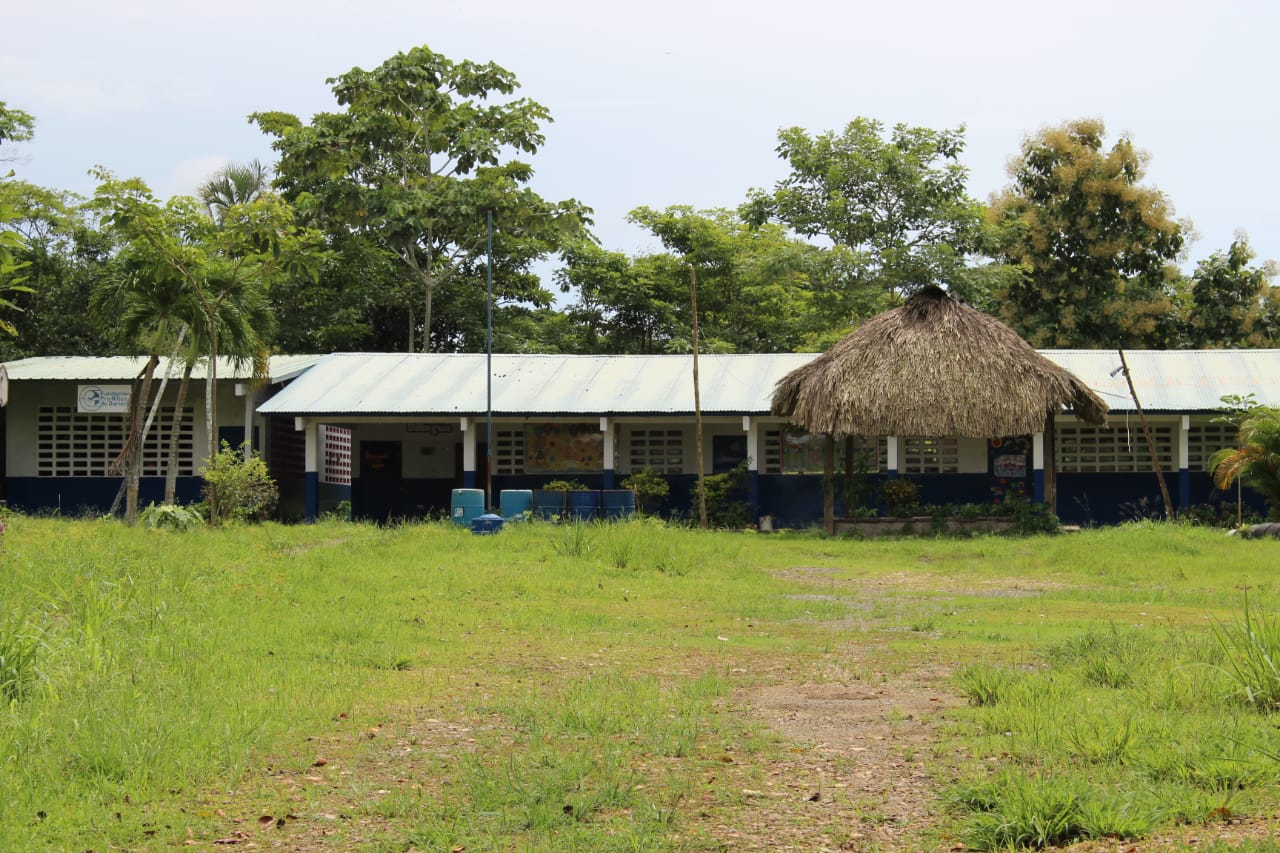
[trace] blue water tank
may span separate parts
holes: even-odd
[[[484,504],[485,500],[484,491],[479,489],[454,489],[452,493],[451,508],[451,520],[456,524],[462,526],[469,526],[471,521],[485,512]]]
[[[629,518],[635,515],[637,505],[636,494],[635,490],[606,490],[601,494],[605,519],[614,520]]]
[[[596,519],[599,513],[600,505],[600,491],[569,491],[567,495],[568,515],[570,519],[582,521],[590,521]]]
[[[507,521],[519,521],[526,520],[532,511],[533,499],[533,490],[501,490],[500,495],[500,513]]]

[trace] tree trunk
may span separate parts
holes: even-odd
[[[216,316],[211,313],[208,317],[209,323],[210,345],[209,361],[206,378],[205,389],[206,421],[208,453],[207,459],[211,462],[220,448],[216,434],[216,405],[217,355],[218,349]],[[217,519],[216,494],[211,493],[209,499],[209,523],[216,526]]]
[[[1138,415],[1157,479],[1165,510],[1166,520],[1173,521],[1175,513],[1172,503],[1151,431],[1135,389],[1127,363],[1123,349],[1118,347],[1123,372]]]
[[[828,535],[834,535],[834,512],[835,502],[834,498],[835,460],[835,435],[829,433],[824,436],[824,463],[823,496],[824,529]]]
[[[183,375],[178,389],[175,409],[171,423],[171,429],[166,466],[166,478],[164,498],[164,503],[168,505],[176,504],[176,484],[180,429],[183,419],[183,410],[189,388],[190,377],[195,363],[188,361],[185,366]]]
[[[159,362],[159,356],[153,354],[147,361],[137,399],[134,401],[130,434],[123,452],[125,467],[126,484],[125,505],[125,524],[131,527],[136,524],[138,515],[138,504],[142,458],[142,448],[145,438],[145,415],[155,369]]]

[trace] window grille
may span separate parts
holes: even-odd
[[[127,416],[123,414],[81,413],[70,407],[45,406],[39,408],[37,415],[37,475],[41,477],[96,477],[119,476],[119,472],[111,472],[111,465],[121,452],[126,438]],[[165,476],[170,440],[173,430],[174,407],[163,407],[158,410],[141,452],[141,476]],[[178,430],[177,474],[190,477],[194,472],[194,419],[191,407],[184,407]]]
[[[782,472],[783,449],[781,429],[764,430],[761,437],[761,458],[759,466],[759,472],[767,474],[777,474]]]
[[[1134,424],[1132,428],[1105,428],[1085,426],[1062,426],[1057,429],[1055,444],[1055,458],[1057,470],[1061,472],[1147,472],[1155,470],[1146,443],[1139,426]],[[1164,470],[1171,470],[1173,466],[1173,427],[1156,425],[1151,428],[1158,457]]]
[[[630,470],[634,472],[650,469],[657,473],[682,473],[684,469],[684,435],[681,429],[635,429],[630,432],[628,457]]]
[[[959,471],[959,461],[958,440],[954,437],[927,437],[911,436],[900,438],[900,472],[907,474],[955,473]]]
[[[494,473],[504,475],[524,473],[525,463],[525,434],[523,429],[495,430],[494,437],[495,446],[493,451]]]
[[[352,472],[352,433],[350,429],[333,426],[321,425],[321,442],[323,449],[323,471],[320,481],[327,484],[350,485]]]
[[[1188,460],[1189,470],[1198,471],[1209,471],[1209,461],[1213,454],[1222,449],[1236,447],[1238,430],[1235,425],[1226,423],[1191,424],[1187,437],[1188,445]]]
[[[277,416],[269,419],[270,452],[268,459],[269,472],[272,478],[278,481],[303,480],[305,471],[305,432],[295,429],[294,418]]]
[[[762,465],[760,469],[762,473],[786,473],[790,474],[821,473],[824,469],[823,455],[825,446],[825,436],[808,434],[805,430],[794,427],[768,430],[763,433]],[[874,438],[854,436],[854,453],[862,455],[865,472],[873,473],[887,468],[887,439],[882,436]],[[836,472],[845,471],[845,454],[846,444],[843,439],[836,439]]]

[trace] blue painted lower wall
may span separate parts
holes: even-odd
[[[10,477],[6,479],[5,494],[9,506],[22,512],[34,514],[56,512],[63,515],[74,516],[105,513],[110,507],[121,485],[122,478],[70,478]],[[139,486],[139,506],[144,507],[151,503],[161,503],[164,496],[165,477],[142,477]],[[203,479],[196,477],[178,477],[177,482],[177,498],[180,503],[191,503],[199,500]]]
[[[1113,524],[1137,518],[1163,516],[1162,499],[1153,473],[1118,474],[1057,474],[1058,516],[1067,524]],[[394,489],[357,479],[349,486],[318,484],[318,512],[329,512],[343,501],[351,501],[353,517],[377,520],[443,517],[449,513],[453,489],[459,487],[453,478],[401,480]],[[107,511],[120,485],[120,478],[54,478],[7,477],[4,494],[10,507],[26,513],[97,514]],[[822,476],[761,474],[756,479],[757,517],[772,514],[776,526],[798,528],[819,524],[822,517]],[[993,479],[985,474],[911,476],[920,487],[920,501],[931,504],[989,502],[993,497]],[[1235,491],[1225,494],[1215,489],[1207,472],[1171,473],[1166,478],[1175,507],[1235,503]],[[693,475],[669,475],[670,496],[656,512],[667,517],[688,518],[694,515],[693,491],[697,478]],[[287,521],[305,517],[305,481],[280,481],[280,516]],[[536,489],[555,477],[544,475],[494,476],[492,503],[496,505],[501,489]],[[140,505],[163,500],[164,478],[146,477],[140,482]],[[178,478],[178,499],[184,503],[199,501],[202,480],[197,477]],[[1265,500],[1247,488],[1242,492],[1247,512],[1266,514]],[[594,489],[606,488],[604,475],[574,474],[572,478]],[[836,514],[844,515],[843,483],[836,483]],[[868,476],[868,486],[875,490],[887,479],[884,474]]]

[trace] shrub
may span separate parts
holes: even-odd
[[[745,460],[726,473],[710,475],[703,478],[708,522],[711,527],[735,529],[744,528],[749,522],[749,509],[747,501],[747,465]],[[696,516],[698,497],[698,487],[695,483],[692,491],[693,511]]]
[[[545,491],[562,491],[566,492],[573,491],[590,491],[590,488],[586,485],[574,480],[554,480],[544,484],[541,488]]]
[[[151,503],[141,514],[140,519],[143,525],[148,528],[172,530],[182,532],[204,524],[204,519],[198,508],[176,505]]]
[[[209,460],[199,472],[206,482],[201,493],[212,509],[212,520],[219,522],[231,520],[260,521],[270,516],[278,501],[278,489],[268,472],[266,464],[255,451],[247,460],[239,450],[234,450],[224,441],[219,452]]]
[[[647,513],[651,512],[663,501],[668,497],[670,488],[666,479],[649,467],[642,471],[634,473],[622,481],[621,487],[635,491],[641,510]]]
[[[885,483],[882,488],[882,494],[888,509],[889,515],[895,517],[904,517],[914,515],[920,507],[918,487],[913,481],[903,478],[898,478]]]

